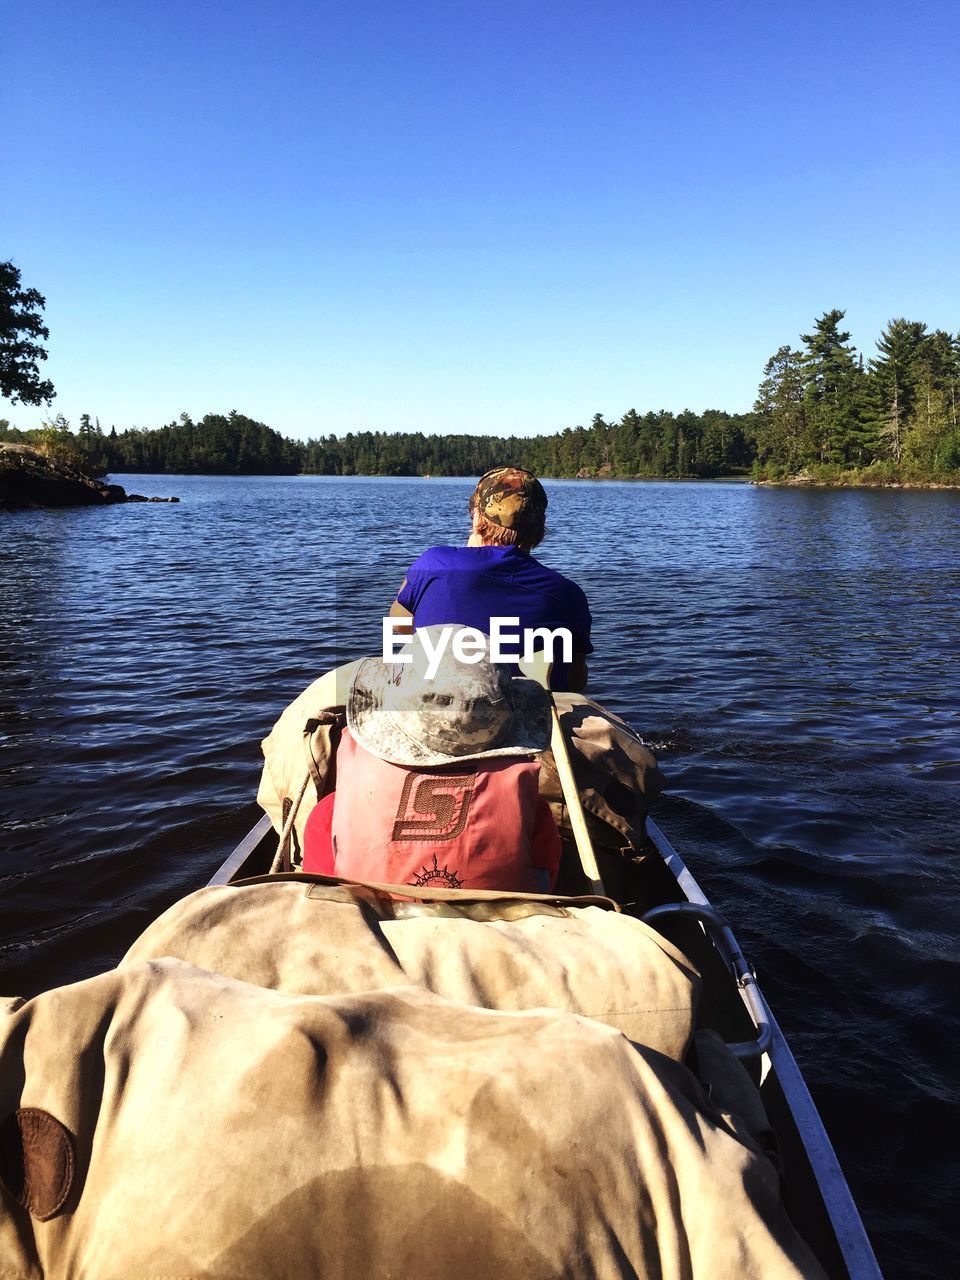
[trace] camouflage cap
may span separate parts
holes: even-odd
[[[511,678],[509,671],[491,662],[486,654],[477,662],[459,662],[449,642],[432,678],[427,675],[429,660],[420,631],[416,632],[410,648],[411,662],[389,663],[368,657],[358,666],[346,701],[347,724],[356,741],[370,753],[388,762],[407,767],[429,767],[496,757],[533,755],[546,749],[550,742],[551,718],[549,695],[535,680]],[[435,651],[441,632],[459,630],[456,626],[440,625],[425,629]]]
[[[513,467],[497,467],[484,474],[478,483],[471,501],[471,510],[477,509],[491,523],[520,532],[538,531],[543,523],[547,506],[546,492],[537,477],[527,470]]]

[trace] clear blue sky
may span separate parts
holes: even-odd
[[[899,314],[956,332],[960,325],[960,5],[955,0],[807,3],[698,0],[602,3],[396,0],[392,3],[180,0],[0,0],[3,144],[0,250],[47,299],[50,357],[43,370],[59,391],[53,407],[75,422],[84,410],[119,428],[235,408],[298,438],[359,429],[535,433],[636,409],[750,408],[765,359],[830,307],[845,307],[855,342],[868,356],[885,321]],[[0,401],[0,415],[25,428],[46,415]]]

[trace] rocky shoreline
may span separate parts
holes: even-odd
[[[178,497],[148,497],[137,494],[128,494],[120,485],[109,485],[85,469],[82,464],[27,445],[0,442],[0,510],[104,505],[133,502],[180,502]]]
[[[776,479],[755,479],[750,482],[756,485],[767,487],[789,487],[835,489],[880,489],[903,490],[960,490],[960,484],[940,481],[907,480],[891,479],[870,476],[842,475],[836,478],[826,478],[803,471],[797,474]]]

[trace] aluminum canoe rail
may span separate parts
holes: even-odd
[[[736,982],[739,993],[758,1032],[754,1040],[728,1044],[727,1048],[739,1058],[759,1057],[769,1052],[772,1042],[772,1016],[757,983],[755,974],[741,952],[732,932],[723,917],[711,905],[688,901],[680,903],[667,903],[650,909],[641,917],[644,924],[652,924],[666,917],[692,918],[698,921],[710,935],[718,951],[730,969]]]
[[[851,1280],[884,1280],[857,1208],[822,1121],[794,1057],[728,925],[714,909],[684,862],[656,823],[647,818],[647,831],[688,902],[651,909],[644,918],[648,920],[671,913],[699,918],[736,978],[739,992],[758,1031],[758,1041],[729,1047],[744,1057],[743,1049],[766,1054],[791,1112]],[[741,970],[750,976],[746,983],[740,977]],[[762,1040],[765,1048],[757,1048]]]
[[[270,816],[265,813],[219,868],[212,878],[207,882],[207,886],[226,885],[264,838],[272,826]]]

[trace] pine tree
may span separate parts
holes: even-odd
[[[803,354],[784,344],[766,363],[754,408],[757,418],[755,433],[758,461],[784,465],[795,471],[804,460],[802,455],[803,443],[806,433],[806,415],[805,396],[806,374]]]
[[[881,454],[881,440],[879,432],[878,391],[874,379],[867,373],[862,354],[858,358],[856,380],[854,386],[854,411],[847,448],[847,460],[859,467],[869,466]]]
[[[944,465],[945,443],[956,427],[957,384],[960,367],[957,350],[951,336],[941,329],[925,336],[917,351],[915,366],[914,400],[908,425],[905,452],[927,471],[936,472]]]
[[[41,314],[45,306],[45,298],[35,289],[22,289],[20,269],[10,261],[0,262],[0,397],[28,405],[50,404],[56,393],[50,380],[40,380],[38,362],[47,359],[47,353],[41,342],[50,337]]]
[[[917,390],[920,354],[927,337],[925,324],[901,318],[890,320],[877,341],[878,357],[870,360],[870,369],[879,392],[880,416],[877,427],[883,451],[899,465],[903,456],[908,422],[913,411]]]
[[[627,477],[637,475],[640,469],[638,455],[638,438],[640,427],[640,419],[635,409],[630,409],[622,418],[616,431],[612,452],[614,469],[616,476]]]
[[[836,308],[817,319],[812,334],[800,335],[807,348],[804,358],[805,378],[804,396],[808,442],[819,462],[840,464],[849,461],[855,451],[859,425],[860,369],[853,347],[849,345],[850,333],[839,329],[839,324],[846,313]]]

